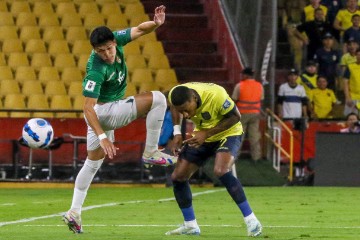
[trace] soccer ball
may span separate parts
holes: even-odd
[[[26,145],[30,147],[31,148],[46,148],[51,143],[53,139],[54,133],[53,129],[50,123],[44,119],[40,118],[32,118],[24,125],[22,133],[22,137]]]

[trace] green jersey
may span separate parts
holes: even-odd
[[[112,102],[123,98],[125,94],[127,84],[126,81],[128,73],[124,55],[123,46],[131,41],[131,28],[127,29],[113,32],[117,44],[116,49],[116,53],[115,62],[112,64],[105,63],[94,51],[91,52],[86,68],[86,75],[83,81],[83,95],[86,97],[97,98],[100,103]]]

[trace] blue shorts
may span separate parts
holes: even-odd
[[[206,162],[209,157],[214,156],[218,152],[229,152],[235,159],[238,155],[242,136],[238,135],[236,136],[230,136],[220,141],[212,142],[207,142],[203,143],[200,147],[196,148],[190,146],[186,144],[183,148],[179,155],[179,158],[188,161],[197,165],[202,166]]]

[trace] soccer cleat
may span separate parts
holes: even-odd
[[[261,224],[256,217],[254,218],[252,218],[246,221],[245,220],[247,228],[248,236],[255,237],[261,235],[262,231],[262,226]]]
[[[79,214],[73,211],[69,210],[68,213],[67,211],[63,217],[63,220],[67,225],[69,228],[69,230],[74,232],[75,233],[82,233],[81,218]]]
[[[190,227],[183,225],[180,226],[180,227],[174,230],[166,232],[165,235],[200,235],[200,228],[198,226],[194,227]]]
[[[142,159],[145,165],[146,164],[154,165],[167,166],[173,165],[177,162],[177,158],[178,157],[169,155],[158,150],[154,151],[156,152],[150,154],[148,153],[144,153],[142,157]]]

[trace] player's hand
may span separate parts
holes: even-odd
[[[205,141],[207,137],[207,132],[205,131],[195,131],[191,134],[194,135],[190,138],[183,141],[184,144],[188,144],[190,147],[194,147],[196,148],[203,144]]]
[[[164,23],[165,19],[165,11],[166,7],[163,5],[160,6],[155,8],[155,10],[154,21],[157,26],[161,26]]]
[[[175,157],[176,156],[177,156],[181,150],[182,146],[182,144],[183,140],[181,135],[179,134],[178,134],[174,136],[172,141],[171,144],[171,148],[170,146],[171,151]]]
[[[100,145],[102,148],[105,154],[111,159],[116,155],[116,150],[117,152],[118,148],[114,146],[114,144],[107,138],[105,138],[100,141]]]

